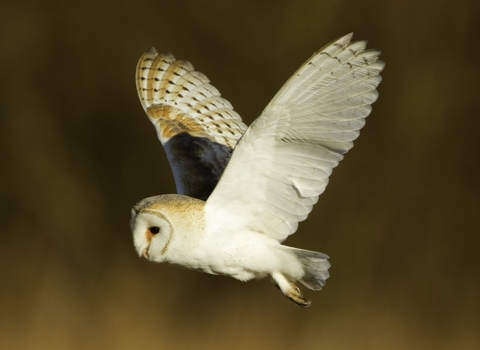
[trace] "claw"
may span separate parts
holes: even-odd
[[[301,295],[301,292],[299,288],[295,283],[291,282],[290,284],[293,289],[299,294]]]
[[[272,276],[276,286],[281,291],[282,295],[296,303],[298,306],[305,307],[309,307],[312,302],[304,298],[298,286],[294,283],[287,280],[283,274],[278,273],[274,273]]]
[[[312,304],[311,300],[308,300],[304,298],[299,288],[293,283],[291,283],[291,288],[287,290],[284,294],[284,296],[296,303],[299,306],[304,307],[308,307]]]

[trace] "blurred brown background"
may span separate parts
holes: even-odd
[[[17,1],[3,0],[0,6],[0,220],[0,349],[275,349],[480,349],[480,270],[479,91],[479,6],[477,0],[366,1],[231,1]],[[129,228],[130,207],[145,196],[175,192],[173,178],[155,133],[141,108],[135,88],[134,73],[138,57],[151,46],[191,61],[198,70],[206,74],[249,125],[279,88],[312,53],[334,39],[352,31],[357,39],[369,39],[369,47],[382,49],[386,67],[379,98],[357,144],[333,174],[329,186],[311,215],[286,244],[324,252],[331,256],[331,276],[323,292],[305,292],[314,301],[311,309],[300,309],[282,297],[268,281],[243,283],[230,279],[147,262],[135,255]]]

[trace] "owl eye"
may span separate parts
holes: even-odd
[[[151,227],[149,227],[149,229],[150,233],[154,234],[158,234],[160,232],[160,228],[155,226]]]

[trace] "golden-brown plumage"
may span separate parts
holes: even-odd
[[[139,98],[150,120],[156,128],[159,139],[164,147],[175,177],[178,193],[189,195],[201,199],[207,199],[221,176],[230,158],[232,150],[247,128],[229,102],[221,97],[217,89],[209,84],[208,78],[203,74],[194,70],[193,65],[187,61],[176,60],[171,53],[159,54],[152,48],[140,58],[137,66],[136,79]]]

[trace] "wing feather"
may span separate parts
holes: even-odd
[[[157,130],[157,134],[166,152],[174,175],[178,193],[205,200],[214,189],[230,158],[232,150],[247,128],[229,102],[220,96],[219,92],[209,81],[205,75],[195,70],[191,62],[178,60],[170,53],[159,54],[152,48],[140,58],[137,66],[136,79],[139,98],[145,111]]]
[[[280,241],[296,231],[299,222],[305,220],[327,185],[332,171],[351,147],[371,110],[371,104],[379,97],[376,89],[381,80],[380,74],[385,64],[378,60],[380,50],[366,50],[366,41],[351,42],[352,33],[328,45],[310,58],[285,84],[265,109],[262,114],[248,129],[237,145],[228,166],[205,206],[207,223],[215,232],[254,231],[264,233]]]

